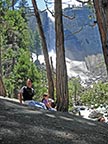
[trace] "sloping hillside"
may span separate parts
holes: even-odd
[[[77,116],[75,116],[71,114],[59,112],[53,112],[45,110],[32,107],[24,106],[26,105],[21,105],[17,102],[11,101],[4,99],[0,99],[0,144],[52,144],[107,144],[108,142],[108,125],[103,123],[90,121]]]

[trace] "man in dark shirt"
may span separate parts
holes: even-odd
[[[20,90],[18,96],[20,102],[22,105],[22,101],[24,101],[24,105],[25,104],[38,107],[40,108],[47,109],[44,103],[35,101],[33,99],[34,93],[34,89],[32,87],[32,80],[31,79],[27,79],[26,84],[26,86],[23,86]]]
[[[24,102],[31,101],[33,99],[34,93],[34,89],[32,87],[32,80],[31,79],[27,79],[26,84],[26,86],[23,86],[19,92],[18,97],[21,104],[23,99]]]

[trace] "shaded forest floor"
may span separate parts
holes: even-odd
[[[68,113],[56,112],[49,111],[37,108],[19,104],[18,102],[0,98],[0,144],[108,144],[108,125],[104,123],[96,122],[90,120],[84,119],[78,116],[73,115]]]

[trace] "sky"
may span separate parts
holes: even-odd
[[[62,0],[63,6],[62,4],[63,8],[66,7],[70,4],[70,5],[74,5],[78,6],[80,3],[75,0]],[[37,1],[38,9],[42,10],[46,9],[46,8],[44,0],[35,0]],[[54,0],[47,0],[49,3],[52,3],[52,10],[54,6],[53,5]],[[31,1],[33,0],[28,0],[28,2],[31,6],[32,5]],[[49,8],[51,8],[51,4],[50,4]]]
[[[35,0],[37,1],[38,9],[43,10],[45,9],[45,5],[44,0]],[[33,0],[28,0],[28,2],[31,6],[32,4],[32,2],[31,1]]]

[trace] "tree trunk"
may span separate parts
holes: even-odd
[[[6,93],[4,85],[2,79],[1,75],[0,78],[0,96],[6,96]]]
[[[14,10],[14,0],[12,0],[12,10]]]
[[[102,47],[105,61],[107,72],[108,75],[108,0],[93,0],[96,13],[97,21],[99,28],[101,39],[102,43]]]
[[[6,96],[6,92],[5,89],[2,78],[2,66],[1,53],[2,42],[0,41],[1,42],[0,45],[0,96]],[[1,38],[2,40],[2,36],[0,34]]]
[[[54,99],[54,85],[52,75],[51,67],[49,61],[49,57],[47,47],[46,41],[44,33],[42,26],[42,24],[40,16],[38,9],[37,4],[35,0],[32,0],[32,2],[34,9],[35,14],[37,21],[38,26],[40,35],[41,36],[42,44],[43,52],[45,60],[46,66],[47,75],[48,81],[48,92],[50,97]]]
[[[55,24],[56,40],[56,88],[57,104],[57,109],[60,111],[68,111],[68,105],[69,101],[68,94],[68,86],[67,75],[67,71],[65,57],[64,39],[63,25],[62,18],[62,0],[55,0]]]

